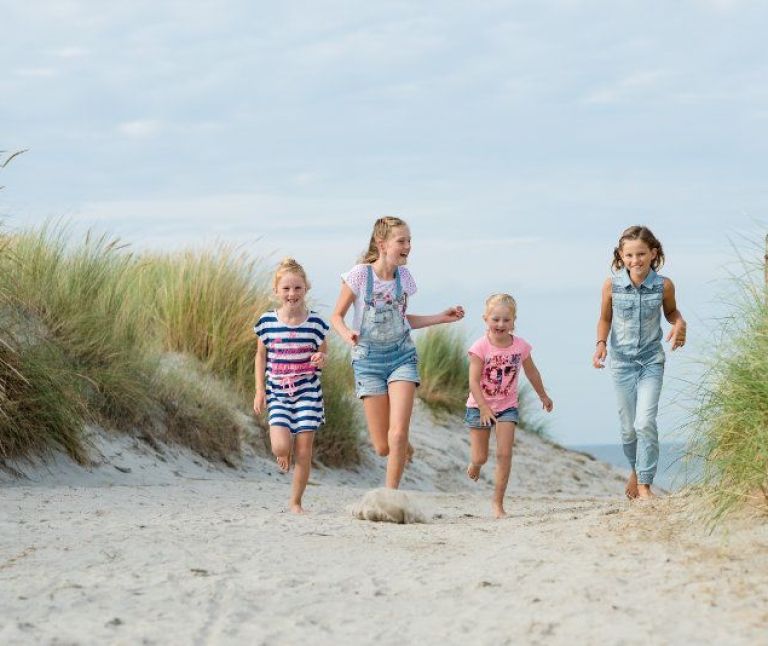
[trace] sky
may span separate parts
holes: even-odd
[[[459,303],[468,311],[463,327],[468,343],[483,332],[482,307],[487,294],[506,290],[518,299],[517,332],[533,345],[533,355],[555,404],[549,433],[567,445],[617,442],[618,432],[610,375],[591,368],[600,291],[620,231],[632,224],[648,225],[663,243],[668,260],[662,272],[675,282],[680,310],[689,322],[690,344],[670,357],[660,419],[662,439],[675,439],[703,361],[711,355],[717,321],[728,314],[731,273],[740,273],[740,257],[756,257],[768,226],[768,61],[763,35],[768,32],[768,5],[751,0],[442,2],[200,2],[37,0],[23,3],[0,0],[5,30],[0,49],[0,150],[29,149],[0,172],[0,215],[6,229],[21,229],[62,217],[78,233],[90,228],[113,235],[140,249],[203,247],[220,241],[236,243],[269,264],[288,254],[306,265],[319,311],[329,316],[338,293],[340,273],[350,267],[367,244],[374,219],[393,214],[408,220],[414,240],[409,265],[420,287],[410,306],[413,313],[431,313]]]

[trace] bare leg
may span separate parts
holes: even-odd
[[[477,481],[479,477],[482,466],[487,462],[488,456],[489,442],[491,431],[477,428],[470,428],[470,441],[471,445],[470,454],[470,462],[467,468],[467,474],[470,479]]]
[[[305,513],[302,507],[302,497],[305,490],[310,474],[313,443],[315,433],[311,431],[296,434],[294,442],[294,470],[290,506],[291,512],[299,514]]]
[[[388,440],[390,449],[387,464],[386,487],[397,489],[401,480],[407,456],[409,443],[408,439],[410,420],[413,408],[416,384],[408,381],[394,381],[389,384],[389,399],[390,403]]]
[[[516,425],[514,422],[497,422],[496,427],[497,448],[496,455],[496,465],[494,494],[492,507],[496,518],[503,518],[507,516],[503,506],[504,498],[507,487],[511,469],[511,462]]]
[[[625,489],[625,493],[628,499],[632,500],[638,497],[638,487],[637,474],[633,469],[627,481]]]
[[[291,433],[286,427],[271,426],[269,431],[270,433],[270,442],[273,453],[276,459],[277,464],[281,471],[288,472],[290,465],[291,441]]]
[[[381,456],[387,456],[390,451],[388,436],[390,413],[390,403],[388,394],[380,395],[367,396],[363,398],[363,406],[370,437],[374,448],[377,454]]]

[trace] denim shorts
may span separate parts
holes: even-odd
[[[417,386],[420,382],[418,371],[416,349],[409,334],[402,339],[390,344],[382,344],[372,343],[363,338],[352,350],[352,365],[354,374],[356,395],[359,399],[368,396],[387,394],[388,390],[388,384],[395,381],[403,381],[414,382]]]
[[[471,428],[490,429],[492,425],[482,425],[480,418],[480,413],[479,408],[467,407],[465,417],[465,424]],[[504,422],[512,422],[517,423],[519,419],[518,409],[515,407],[511,407],[494,414],[497,421]]]

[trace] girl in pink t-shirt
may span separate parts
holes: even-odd
[[[512,296],[503,293],[490,296],[486,301],[483,318],[487,326],[487,333],[469,348],[469,378],[470,394],[468,398],[465,421],[470,430],[471,456],[467,474],[473,481],[479,478],[481,467],[487,462],[491,427],[495,425],[497,444],[495,484],[492,507],[496,519],[507,516],[502,505],[509,478],[516,425],[518,421],[518,379],[521,366],[540,399],[544,410],[550,413],[554,404],[546,393],[540,374],[531,357],[531,346],[523,339],[512,334],[516,317],[516,302]]]

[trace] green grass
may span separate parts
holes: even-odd
[[[338,466],[356,463],[359,459],[360,430],[363,426],[360,410],[354,395],[354,379],[348,350],[334,339],[329,344],[329,350],[325,367],[322,374],[322,385],[326,420],[326,424],[317,435],[315,442],[315,453],[318,459],[329,466]]]
[[[64,226],[47,226],[0,238],[0,458],[35,457],[61,448],[80,461],[86,458],[82,433],[86,422],[186,445],[206,457],[234,465],[240,453],[242,431],[235,412],[250,412],[253,395],[255,340],[252,324],[270,304],[271,290],[260,262],[235,247],[221,246],[208,250],[158,254],[135,254],[117,240],[91,236],[75,241]],[[318,437],[318,458],[333,465],[355,462],[360,424],[352,395],[351,369],[343,353],[333,350],[324,377],[327,427]],[[184,360],[169,363],[168,356],[183,356]]]
[[[464,410],[469,387],[468,383],[468,361],[464,334],[460,328],[444,326],[436,326],[419,333],[416,339],[421,384],[417,390],[417,396],[435,413],[460,413]]]
[[[698,403],[695,413],[692,451],[705,459],[701,490],[711,504],[713,522],[717,522],[731,512],[748,504],[756,504],[768,512],[768,293],[761,280],[739,279],[740,297],[734,313],[721,332],[721,340],[714,355],[708,358],[708,372],[700,389]]]

